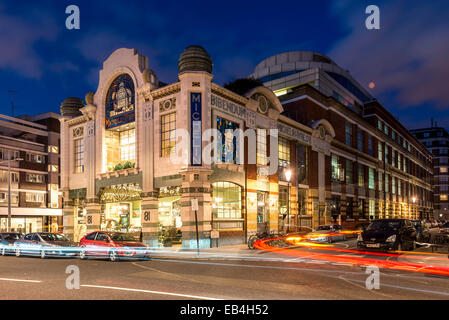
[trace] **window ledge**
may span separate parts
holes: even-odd
[[[130,174],[137,174],[138,172],[138,168],[128,168],[130,169],[125,169],[108,172],[98,174],[97,177],[101,180],[105,178],[108,179],[112,177],[118,177],[122,175],[127,176]]]

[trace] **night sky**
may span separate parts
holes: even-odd
[[[177,81],[177,59],[187,45],[196,44],[204,46],[213,59],[215,82],[222,84],[236,78],[248,76],[259,62],[272,55],[288,51],[304,50],[324,53],[346,69],[409,129],[430,126],[430,118],[434,117],[439,126],[449,127],[449,1],[343,1],[213,1],[102,1],[98,0],[82,1],[22,1],[0,0],[0,91],[1,113],[11,115],[9,90],[14,90],[15,115],[40,113],[50,111],[59,112],[60,103],[68,96],[84,97],[88,91],[96,91],[101,64],[114,50],[121,47],[134,48],[149,58],[149,67],[156,72],[160,80],[169,83]],[[365,8],[371,4],[379,5],[381,15],[380,30],[366,30],[365,25]],[[80,6],[81,30],[67,30],[65,8],[72,4]],[[371,81],[376,85],[372,90],[367,87]]]

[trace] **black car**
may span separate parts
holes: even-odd
[[[22,234],[18,233],[11,232],[7,232],[5,233],[0,233],[0,251],[3,256],[14,251],[13,249],[14,243],[22,237]]]
[[[431,234],[429,229],[424,221],[420,220],[412,220],[412,222],[416,230],[417,234],[417,242],[425,243],[429,243],[431,238]]]
[[[357,245],[358,249],[398,250],[396,251],[408,250],[413,250],[416,248],[417,232],[411,221],[406,219],[380,219],[372,222],[359,236],[357,240]]]
[[[52,233],[36,232],[38,233],[30,233],[14,243],[15,256],[19,257],[24,254],[34,255],[38,255],[43,259],[50,255],[57,256],[77,256],[79,251],[78,244],[67,239],[63,234]]]

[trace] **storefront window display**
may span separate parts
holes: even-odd
[[[13,217],[15,218],[11,218],[11,232],[27,233],[34,232],[43,232],[43,217],[27,217],[19,218]],[[8,218],[6,217],[0,219],[0,228],[1,232],[7,232]]]
[[[104,207],[104,218],[101,225],[101,230],[112,231],[119,231],[123,232],[136,233],[136,235],[140,236],[141,225],[140,216],[141,211],[140,208],[141,200],[133,201],[126,202],[106,203]]]

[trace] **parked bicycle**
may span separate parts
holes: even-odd
[[[248,242],[248,248],[251,249],[255,249],[254,244],[256,241],[261,240],[276,238],[284,237],[284,234],[275,232],[268,233],[266,232],[261,232],[263,233],[258,233],[249,237]]]

